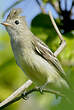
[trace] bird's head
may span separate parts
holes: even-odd
[[[24,31],[26,30],[24,30],[27,25],[26,24],[25,17],[23,16],[19,16],[19,14],[23,11],[19,8],[17,9],[12,9],[7,17],[6,21],[5,21],[2,23],[1,24],[5,26],[7,31],[8,31],[8,32],[10,36],[14,36],[14,35],[22,33]]]

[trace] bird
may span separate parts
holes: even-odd
[[[69,83],[67,79],[66,74],[63,69],[58,59],[59,58],[56,58],[54,54],[45,43],[33,34],[28,27],[26,21],[25,16],[20,16],[22,9],[18,8],[13,8],[10,12],[8,16],[7,17],[6,21],[5,21],[0,24],[4,25],[10,37],[11,46],[13,51],[16,62],[19,67],[20,67],[27,77],[31,79],[35,85],[42,89],[52,90],[56,92],[55,93],[59,92],[60,93],[65,93],[65,89],[67,91],[70,87]]]

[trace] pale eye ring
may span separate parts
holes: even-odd
[[[18,19],[17,21],[16,19],[15,24],[18,25],[19,23]]]

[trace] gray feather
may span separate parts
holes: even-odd
[[[55,57],[53,52],[49,49],[47,45],[38,39],[39,38],[34,37],[35,39],[33,42],[33,44],[35,48],[35,49],[39,55],[43,58],[48,62],[52,62],[51,63],[56,69],[61,77],[65,80],[67,80],[65,81],[69,84],[67,85],[70,85],[68,80],[67,79],[64,71],[58,59]]]
[[[18,16],[22,11],[22,9],[20,8],[17,9],[13,8],[9,14],[7,18],[8,19],[12,19]]]

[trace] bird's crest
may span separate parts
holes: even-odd
[[[7,18],[8,19],[12,19],[17,17],[22,11],[22,9],[20,8],[17,9],[13,8],[10,12]]]

